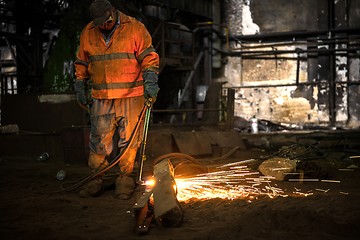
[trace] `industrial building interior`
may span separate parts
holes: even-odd
[[[360,233],[360,176],[358,168],[360,159],[360,0],[196,0],[109,0],[115,8],[141,21],[152,35],[153,45],[160,57],[159,94],[152,108],[146,147],[146,159],[143,174],[151,176],[156,159],[164,159],[174,166],[174,177],[178,186],[176,192],[183,213],[180,226],[164,227],[160,218],[150,222],[146,230],[140,234],[134,221],[138,216],[132,205],[137,199],[136,195],[128,201],[121,201],[113,197],[110,190],[98,198],[80,199],[74,191],[66,191],[66,187],[89,174],[87,163],[90,127],[89,114],[77,104],[74,88],[74,61],[82,28],[91,21],[88,9],[92,0],[0,0],[0,40],[1,66],[0,89],[0,188],[3,192],[1,198],[0,236],[4,238],[27,239],[140,239],[282,239],[290,237],[294,239],[357,239]],[[180,176],[186,177],[192,188],[180,189]],[[60,180],[55,177],[63,169],[67,176]],[[109,158],[115,158],[121,150],[117,149]],[[222,195],[213,193],[221,185]],[[211,188],[213,196],[204,195]]]

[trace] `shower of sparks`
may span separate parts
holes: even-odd
[[[177,193],[177,199],[182,202],[186,202],[191,199],[196,199],[203,200],[217,198],[232,200],[237,199],[253,199],[259,196],[267,196],[271,198],[278,196],[286,197],[287,196],[282,189],[271,186],[271,180],[274,177],[268,176],[262,176],[258,171],[251,171],[248,167],[243,165],[244,161],[228,164],[217,167],[215,171],[210,172],[189,177],[176,177]]]

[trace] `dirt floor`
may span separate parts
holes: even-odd
[[[257,197],[231,200],[218,199],[200,200],[193,199],[186,202],[181,202],[184,216],[181,226],[175,227],[168,227],[160,226],[154,221],[145,235],[137,235],[134,230],[135,222],[133,207],[136,200],[135,196],[129,200],[121,200],[114,198],[114,191],[110,184],[102,196],[87,199],[79,198],[76,191],[52,193],[61,190],[60,185],[68,186],[89,174],[87,166],[79,165],[66,165],[62,162],[52,159],[42,162],[29,158],[0,157],[0,206],[1,210],[0,219],[0,239],[7,239],[127,239],[200,239],[314,239],[318,240],[359,239],[360,233],[360,169],[340,170],[348,165],[360,166],[360,159],[345,160],[342,155],[343,166],[339,166],[328,178],[338,182],[309,182],[271,181],[271,185],[283,190],[288,196],[277,196],[273,198],[263,195]],[[67,173],[66,180],[58,181],[55,176],[59,169],[65,169]],[[228,162],[244,160],[252,154],[247,153],[243,158],[239,155],[221,161]],[[332,165],[330,161],[322,160],[327,165]],[[256,157],[265,153],[261,152]]]

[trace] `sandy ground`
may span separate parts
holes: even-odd
[[[56,161],[50,158],[47,162],[39,162],[33,159],[0,157],[0,188],[1,192],[0,203],[1,212],[0,217],[0,239],[7,239],[155,239],[249,239],[315,239],[319,240],[344,239],[359,239],[360,233],[360,170],[348,171],[336,171],[331,179],[341,181],[336,183],[322,182],[304,182],[272,181],[271,184],[283,190],[288,196],[271,198],[267,196],[232,200],[217,199],[203,200],[194,199],[187,202],[181,202],[184,215],[182,224],[177,227],[163,227],[153,222],[145,235],[137,235],[134,230],[135,222],[133,207],[137,197],[125,201],[114,198],[111,184],[106,190],[104,194],[96,198],[79,198],[76,192],[45,193],[61,190],[60,183],[72,182],[87,176],[88,170],[86,166],[74,165],[65,165],[60,161]],[[60,182],[54,177],[59,169],[66,169],[67,177],[64,181]],[[313,193],[306,197],[293,192]],[[226,159],[230,162],[239,159]]]

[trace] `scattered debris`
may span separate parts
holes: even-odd
[[[61,181],[65,179],[66,177],[66,171],[62,169],[58,171],[56,175],[57,180]]]
[[[46,161],[47,161],[50,157],[49,153],[45,152],[43,152],[37,159],[37,161],[41,162]]]
[[[344,168],[346,169],[342,168],[338,170],[341,171],[354,171],[354,169]]]
[[[267,160],[260,164],[258,168],[260,172],[264,175],[272,176],[275,177],[275,180],[283,180],[287,173],[293,173],[296,168],[296,161],[292,160],[288,158],[272,158]]]
[[[305,160],[297,161],[297,171],[299,171],[303,172],[306,177],[309,178],[317,178],[324,179],[331,178],[335,177],[337,170],[338,172],[338,167],[330,162],[325,160],[326,159],[316,159],[312,160]]]
[[[293,145],[285,146],[281,147],[278,151],[272,154],[272,156],[281,157],[292,159],[303,160],[316,159],[323,158],[325,153],[315,146],[315,144],[311,145],[291,144]]]
[[[285,124],[280,124],[272,122],[268,120],[262,119],[257,119],[256,124],[257,122],[257,130],[260,132],[272,132],[285,131],[294,130],[298,129],[295,127],[291,127],[283,125]],[[250,133],[252,130],[252,122],[240,116],[236,116],[235,115],[233,124],[235,130],[241,132],[245,132]]]
[[[17,124],[10,124],[8,125],[0,126],[0,134],[18,133],[20,132],[19,127]]]

